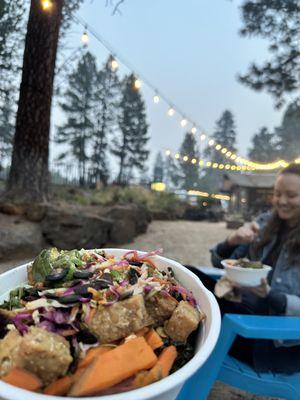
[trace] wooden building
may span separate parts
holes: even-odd
[[[231,198],[229,206],[229,212],[246,213],[256,214],[267,210],[271,208],[271,203],[274,183],[276,177],[276,173],[264,173],[260,172],[254,173],[240,173],[228,172],[223,177],[222,192],[229,194]]]

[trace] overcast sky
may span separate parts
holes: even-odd
[[[278,111],[274,109],[274,103],[270,95],[260,92],[254,92],[237,82],[237,74],[245,72],[251,61],[262,62],[268,57],[266,41],[239,37],[238,32],[242,25],[239,7],[240,1],[216,0],[127,0],[120,6],[121,14],[112,15],[112,6],[105,7],[105,0],[86,1],[77,14],[91,25],[113,48],[117,56],[128,61],[136,73],[144,77],[176,106],[209,134],[213,132],[215,124],[225,109],[231,110],[235,117],[239,154],[245,156],[250,144],[250,137],[265,125],[271,130],[281,122],[282,110]],[[179,148],[186,130],[180,126],[180,116],[168,117],[167,112],[169,105],[162,101],[157,104],[153,103],[153,91],[142,81],[142,93],[146,102],[150,137],[150,148],[153,154],[168,149],[175,151]],[[100,67],[110,53],[90,35],[89,49],[97,58]],[[72,49],[80,45],[80,39],[83,29],[80,25],[72,25],[66,40]],[[55,110],[53,123],[61,123],[61,114]],[[119,71],[121,75],[132,71],[122,66]]]

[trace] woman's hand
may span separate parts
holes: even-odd
[[[271,288],[268,283],[266,278],[262,278],[261,280],[261,284],[258,286],[249,288],[249,291],[259,297],[263,298],[267,297],[271,289]]]
[[[254,241],[258,235],[260,230],[259,225],[255,222],[248,222],[231,234],[227,239],[227,243],[231,246],[236,246],[244,244],[248,244]]]

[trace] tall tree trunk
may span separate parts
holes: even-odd
[[[11,168],[6,192],[3,197],[14,201],[31,202],[38,202],[47,200],[49,184],[49,172],[48,168],[49,148],[50,118],[54,75],[58,41],[62,16],[63,0],[52,0],[52,8],[48,10],[43,10],[41,0],[31,0],[31,4],[27,29],[23,62],[22,77],[18,107]]]

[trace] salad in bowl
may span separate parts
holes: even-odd
[[[262,279],[265,279],[272,268],[269,266],[264,264],[259,261],[251,261],[245,257],[241,259],[228,259],[221,261],[221,263],[225,270],[225,276],[231,281],[242,286],[251,287],[260,286]]]
[[[4,295],[0,310],[1,325],[0,336],[0,396],[9,399],[27,399],[24,390],[35,392],[39,396],[69,396],[73,397],[100,396],[104,399],[131,399],[146,398],[142,389],[168,379],[176,386],[194,372],[205,360],[213,348],[219,332],[220,316],[215,302],[200,283],[196,283],[192,274],[179,264],[158,255],[162,250],[144,253],[133,250],[105,249],[61,251],[53,248],[41,252],[32,263],[9,272],[12,281],[19,272],[17,281],[26,274],[27,280]],[[10,384],[17,387],[11,396],[7,395]],[[170,379],[181,371],[181,378],[176,381]],[[197,354],[203,345],[203,355],[197,359]],[[210,339],[204,335],[213,328]],[[189,282],[189,289],[181,281]],[[203,310],[199,301],[202,295]],[[36,399],[32,392],[29,399]],[[195,293],[200,288],[203,294]],[[18,398],[17,393],[18,389],[22,392]]]

